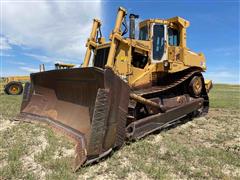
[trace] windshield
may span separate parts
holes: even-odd
[[[139,33],[139,40],[148,40],[148,30],[147,26],[143,26],[145,27],[140,28]]]

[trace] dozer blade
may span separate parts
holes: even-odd
[[[31,74],[31,84],[25,86],[20,115],[17,118],[24,121],[31,121],[43,122],[65,134],[76,142],[76,154],[74,166],[75,170],[79,168],[81,165],[93,162],[106,155],[114,148],[119,147],[123,144],[125,137],[125,129],[129,98],[129,86],[109,69],[103,70],[92,67],[90,68],[82,68],[55,70]]]

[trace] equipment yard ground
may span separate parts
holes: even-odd
[[[200,117],[179,126],[153,134],[136,142],[126,144],[124,147],[98,163],[80,169],[75,173],[71,172],[70,162],[74,153],[74,146],[64,137],[52,132],[49,128],[42,125],[11,121],[19,112],[21,100],[22,96],[16,96],[0,95],[0,179],[107,179],[180,179],[193,178],[236,179],[240,179],[240,86],[236,85],[215,85],[210,93],[210,111],[206,117]]]

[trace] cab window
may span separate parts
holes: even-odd
[[[146,26],[144,26],[140,28],[139,33],[139,40],[148,40],[148,27]]]
[[[171,28],[169,28],[168,31],[168,41],[170,46],[179,46],[180,38],[180,34],[178,30]]]

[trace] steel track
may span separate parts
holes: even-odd
[[[196,75],[201,76],[201,77],[204,86],[204,80],[204,79],[201,72],[198,70],[193,70],[195,69],[191,70],[180,78],[181,79],[178,79],[168,85],[164,86],[154,86],[149,88],[133,91],[135,93],[143,97],[147,97],[152,96],[156,97],[166,92],[167,91],[171,90],[175,88],[179,85],[185,82],[190,79],[194,76]],[[203,110],[203,112],[204,114],[208,112],[209,104],[209,100],[205,86],[204,87],[203,85],[202,93],[201,97],[204,99]]]

